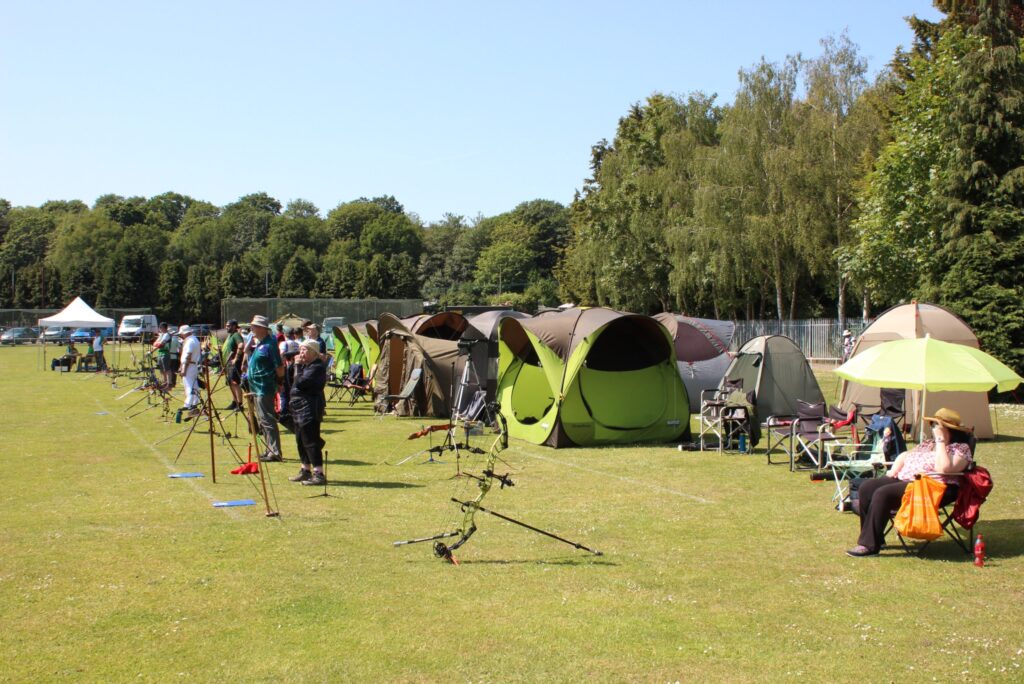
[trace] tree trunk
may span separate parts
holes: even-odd
[[[866,288],[862,296],[862,321],[865,325],[870,317],[870,302],[868,292]]]

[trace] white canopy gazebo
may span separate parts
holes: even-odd
[[[38,319],[38,326],[43,327],[56,326],[82,328],[113,328],[115,324],[114,319],[99,314],[80,297],[76,297],[71,303],[58,313],[48,317]],[[46,369],[46,344],[40,344],[41,358],[41,368]]]
[[[44,318],[38,319],[38,325],[42,327],[54,326],[73,327],[106,328],[112,328],[115,323],[114,319],[99,314],[80,297],[76,297],[73,301],[57,314]]]

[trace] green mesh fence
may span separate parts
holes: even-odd
[[[235,319],[242,323],[250,321],[254,315],[262,315],[273,321],[289,314],[321,324],[327,318],[343,317],[346,323],[356,323],[368,320],[375,320],[384,312],[392,313],[400,318],[420,313],[423,307],[422,301],[417,299],[320,299],[298,298],[233,298],[221,300],[221,326],[228,320]]]

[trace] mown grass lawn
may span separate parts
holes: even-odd
[[[332,403],[326,423],[332,496],[323,499],[285,479],[296,470],[294,443],[286,437],[288,463],[268,468],[280,518],[265,518],[261,507],[214,509],[212,501],[254,497],[258,493],[246,478],[227,474],[234,462],[218,441],[218,483],[211,481],[207,436],[197,435],[174,464],[182,436],[154,445],[183,427],[162,422],[157,408],[128,420],[124,409],[140,395],[123,396],[137,381],[41,371],[38,348],[0,349],[3,455],[0,461],[0,681],[655,681],[1022,681],[1024,657],[1024,410],[999,406],[1000,439],[980,444],[978,454],[997,482],[978,527],[988,542],[990,561],[978,569],[949,541],[936,542],[923,560],[890,548],[879,558],[851,559],[843,551],[855,543],[856,519],[831,509],[829,487],[780,465],[768,467],[761,449],[752,455],[680,452],[671,444],[554,451],[514,441],[503,455],[513,468],[514,489],[492,490],[484,505],[599,549],[606,555],[597,558],[480,513],[477,535],[459,551],[459,568],[434,559],[428,544],[393,549],[391,541],[436,533],[454,511],[450,495],[474,496],[472,481],[450,479],[455,463],[386,465],[427,446],[405,438],[424,421],[378,417]],[[169,480],[169,472],[204,471],[203,479]],[[831,394],[834,378],[826,373],[822,383]]]

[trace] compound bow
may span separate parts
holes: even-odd
[[[491,490],[495,482],[499,483],[499,489],[515,486],[508,472],[503,474],[494,471],[500,452],[508,447],[507,421],[501,412],[499,403],[494,402],[489,407],[495,417],[499,430],[498,435],[487,452],[487,458],[483,469],[479,475],[463,471],[462,475],[477,481],[478,493],[474,499],[466,501],[451,496],[451,501],[459,505],[463,514],[461,522],[455,529],[427,537],[393,542],[394,547],[432,541],[435,556],[447,560],[453,564],[459,565],[453,553],[466,543],[477,529],[475,518],[477,512],[484,512],[501,519],[599,556],[601,552],[496,512],[481,506],[481,502]],[[450,544],[442,540],[450,538],[458,538]]]

